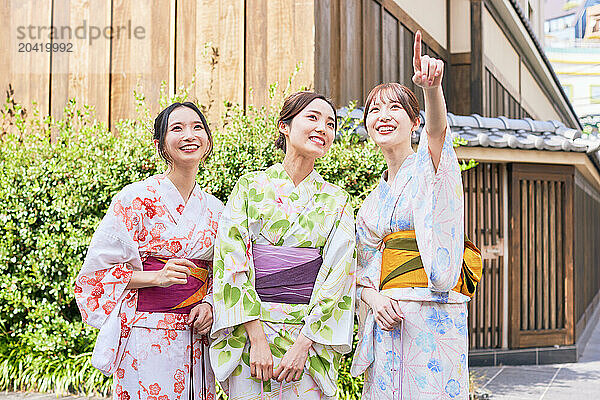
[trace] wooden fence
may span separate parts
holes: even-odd
[[[401,81],[411,86],[413,33],[421,27],[392,0],[342,0],[320,1],[290,0],[142,0],[135,2],[120,0],[95,1],[55,0],[9,0],[0,11],[0,50],[5,57],[0,58],[0,88],[4,93],[9,84],[13,87],[17,101],[26,104],[35,101],[43,114],[59,117],[70,99],[95,107],[99,119],[112,125],[121,118],[135,118],[136,102],[132,91],[138,87],[154,113],[158,111],[161,82],[165,82],[164,90],[168,95],[192,82],[190,97],[208,107],[209,121],[217,122],[225,110],[224,102],[260,105],[268,104],[270,84],[277,83],[283,90],[298,64],[302,66],[294,79],[293,88],[308,87],[327,94],[341,107],[354,99],[361,103],[372,86],[385,81]],[[427,32],[423,32],[425,53],[448,60],[448,51],[437,43]],[[59,51],[45,51],[53,47]]]
[[[476,292],[475,296],[469,304],[469,341],[471,349],[499,348],[503,346],[504,305],[504,242],[505,238],[504,227],[505,196],[504,181],[506,173],[506,165],[493,163],[481,163],[476,167],[463,173],[463,183],[465,199],[465,233],[482,251],[484,263],[484,273]]]
[[[575,178],[574,201],[574,271],[575,315],[577,323],[576,335],[579,336],[585,327],[599,301],[600,283],[600,193],[577,172]]]
[[[510,212],[511,238],[511,265],[509,290],[511,327],[509,344],[511,348],[572,344],[574,339],[573,288],[573,167],[565,166],[515,164],[511,166],[511,191]]]

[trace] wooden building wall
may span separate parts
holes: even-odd
[[[598,305],[600,294],[600,240],[600,193],[591,185],[585,179],[582,175],[576,172],[574,182],[574,263],[575,321],[577,321],[576,332],[578,337],[585,328],[594,310]]]
[[[250,2],[242,0],[142,0],[135,2],[116,0],[87,2],[70,0],[27,0],[22,2],[10,1],[0,12],[0,35],[7,40],[0,41],[0,49],[5,56],[0,61],[0,86],[3,95],[10,84],[14,90],[17,101],[27,105],[35,101],[42,113],[58,117],[69,100],[74,97],[80,104],[94,105],[99,119],[112,125],[121,118],[135,118],[137,105],[132,91],[138,86],[154,112],[158,112],[161,82],[165,82],[168,95],[183,86],[189,86],[195,74],[195,83],[190,90],[191,97],[210,109],[209,118],[215,124],[224,110],[223,101],[261,105],[268,102],[269,84],[277,82],[283,88],[299,63],[302,67],[295,80],[295,87],[314,87],[314,2],[300,0],[278,1],[257,0]],[[83,25],[101,28],[142,27],[144,39],[137,39],[123,30],[120,37],[90,39],[64,36],[49,38],[49,27],[78,27]],[[17,52],[21,42],[35,43],[70,44],[72,52]],[[35,39],[20,38],[18,28],[32,25]],[[38,39],[38,30],[41,26],[43,35]]]
[[[386,82],[400,82],[413,89],[423,107],[422,90],[416,90],[412,82],[414,33],[421,28],[423,35],[423,54],[428,54],[448,62],[449,54],[446,48],[439,43],[393,0],[332,0],[319,2],[315,12],[316,27],[315,60],[315,89],[332,98],[337,105],[345,105],[352,101],[357,101],[360,106],[370,90],[378,84]],[[443,84],[448,89],[448,74],[445,73]]]
[[[574,344],[574,331],[575,325],[574,304],[581,294],[574,291],[574,272],[573,245],[574,231],[582,228],[574,226],[573,179],[575,169],[571,166],[512,164],[510,171],[510,224],[511,228],[509,290],[511,325],[509,335],[509,347],[515,348]]]

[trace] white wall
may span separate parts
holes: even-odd
[[[502,77],[497,77],[499,79],[503,78],[508,82],[501,82],[505,85],[509,85],[508,89],[518,90],[519,86],[519,64],[520,66],[519,56],[487,9],[484,8],[483,17],[483,50],[484,54],[491,62],[497,71],[501,73]],[[511,93],[514,95],[518,95],[518,93]]]
[[[447,33],[446,29],[447,23],[446,0],[427,0],[423,1],[409,0],[394,0],[397,4],[430,34],[442,47],[447,48]]]
[[[521,97],[523,107],[530,113],[534,119],[547,120],[563,120],[554,109],[551,103],[546,96],[543,90],[539,86],[528,69],[524,64],[521,64]]]
[[[470,52],[471,28],[470,0],[451,0],[450,5],[450,53],[459,53]]]

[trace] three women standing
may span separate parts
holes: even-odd
[[[451,398],[466,399],[468,395],[467,292],[461,293],[460,277],[464,250],[464,207],[461,173],[446,120],[446,108],[442,90],[443,62],[421,55],[421,33],[416,32],[414,48],[414,83],[424,89],[426,121],[417,152],[412,152],[411,136],[420,124],[418,101],[410,89],[395,83],[379,85],[373,89],[366,100],[364,119],[368,134],[381,149],[388,167],[379,184],[364,202],[357,216],[357,242],[359,265],[357,269],[357,297],[359,302],[359,340],[351,371],[356,376],[366,371],[363,399],[428,399]]]
[[[212,323],[211,269],[214,239],[223,205],[218,199],[200,189],[195,180],[200,163],[212,152],[212,137],[204,116],[193,103],[173,103],[157,116],[154,126],[154,142],[160,154],[168,164],[167,172],[127,186],[116,195],[93,237],[81,271],[75,282],[75,297],[84,321],[100,330],[92,357],[92,364],[106,374],[114,374],[113,397],[120,400],[143,399],[165,400],[180,399],[209,399],[215,396],[214,376],[208,360],[206,335]]]
[[[277,144],[285,153],[284,162],[241,177],[230,196],[219,224],[214,261],[214,322],[210,355],[218,380],[223,381],[230,399],[312,399],[335,398],[337,390],[337,372],[342,354],[350,351],[352,342],[355,281],[355,232],[353,214],[349,195],[342,189],[325,181],[314,169],[314,160],[325,155],[334,140],[337,125],[335,107],[321,95],[310,92],[298,92],[285,99],[278,123],[280,135]]]
[[[366,371],[363,399],[467,398],[468,388],[467,308],[470,292],[463,290],[464,213],[460,170],[446,121],[446,108],[442,90],[443,62],[421,55],[421,35],[416,32],[413,82],[424,89],[427,122],[416,154],[411,148],[411,134],[420,124],[418,102],[410,89],[395,83],[376,86],[367,97],[364,116],[368,133],[384,154],[388,168],[359,211],[356,236],[350,197],[344,190],[325,181],[314,169],[315,160],[325,155],[334,139],[338,122],[334,106],[320,94],[299,91],[286,99],[280,114],[278,147],[286,153],[282,163],[240,177],[224,209],[220,201],[199,189],[194,180],[200,163],[212,150],[212,139],[205,118],[192,103],[176,103],[164,110],[155,121],[155,145],[170,167],[167,173],[128,186],[117,195],[94,236],[74,290],[84,321],[101,329],[92,360],[96,367],[115,376],[115,397],[128,400],[133,396],[160,400],[214,397],[214,379],[211,364],[231,399],[336,399],[337,373],[342,355],[351,350],[355,299],[359,305],[359,341],[351,371],[355,376]],[[203,348],[209,342],[191,333],[190,324],[201,334],[211,333],[210,362]],[[358,246],[359,267],[355,278],[355,239]]]

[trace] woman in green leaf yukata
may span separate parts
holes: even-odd
[[[336,398],[338,370],[342,354],[349,352],[352,344],[355,279],[355,229],[350,197],[344,190],[325,181],[314,169],[315,160],[325,155],[334,140],[337,125],[335,108],[324,96],[306,91],[293,94],[285,100],[278,123],[279,135],[276,145],[286,153],[283,161],[265,170],[246,174],[239,179],[230,196],[219,224],[214,259],[214,319],[210,357],[216,376],[232,399],[323,399]]]

